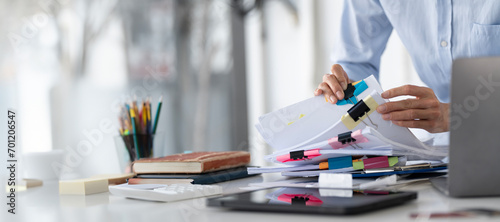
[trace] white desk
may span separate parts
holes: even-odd
[[[19,193],[17,215],[13,216],[7,215],[5,206],[0,214],[3,221],[31,221],[44,222],[69,221],[73,222],[80,221],[91,222],[106,221],[128,221],[132,222],[145,221],[151,222],[156,221],[168,221],[223,222],[227,221],[236,222],[298,221],[302,222],[307,221],[313,222],[332,221],[415,221],[408,216],[413,212],[426,212],[445,211],[477,207],[500,208],[500,197],[494,198],[478,198],[460,199],[448,198],[432,188],[429,182],[411,185],[402,190],[409,190],[418,191],[418,200],[403,205],[356,216],[341,216],[311,215],[276,213],[227,211],[220,209],[209,208],[205,206],[205,198],[196,199],[170,203],[150,202],[123,198],[106,193],[83,196],[59,196],[58,191],[58,185],[56,181],[46,181],[43,186],[29,189]],[[222,185],[225,193],[238,191],[240,187],[245,186],[249,183],[272,180],[273,175],[267,175],[237,180],[218,184]],[[485,220],[500,220],[500,218],[482,219]],[[462,221],[471,221],[467,219]]]

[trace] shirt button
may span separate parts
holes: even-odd
[[[441,43],[440,43],[442,47],[447,47],[448,43],[445,41],[441,41]]]

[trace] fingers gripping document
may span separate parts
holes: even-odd
[[[379,105],[389,102],[380,96],[382,89],[374,77],[370,77],[352,84],[350,92],[346,99],[340,101],[336,104],[327,103],[321,96],[314,97],[270,113],[261,116],[256,127],[266,142],[274,148],[275,152],[265,157],[267,161],[292,165],[317,164],[330,158],[349,155],[408,156],[409,160],[425,159],[430,160],[439,160],[447,155],[447,147],[429,147],[417,139],[408,128],[398,126],[389,121],[383,120],[381,116],[376,110]]]

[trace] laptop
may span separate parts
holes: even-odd
[[[500,195],[500,57],[487,57],[483,58],[470,58],[458,59],[453,62],[451,84],[450,133],[449,170],[448,177],[436,178],[431,180],[434,186],[446,194],[453,197],[472,197]]]

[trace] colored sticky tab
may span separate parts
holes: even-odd
[[[357,100],[357,96],[358,96],[364,91],[369,88],[364,80],[362,80],[355,83],[349,84],[347,89],[344,91],[345,97],[343,100],[339,100],[336,104],[339,105],[354,104],[358,102]],[[349,88],[351,87],[355,89],[353,89]],[[351,91],[352,89],[352,92],[348,92]],[[352,95],[349,94],[353,93],[352,94]]]
[[[354,160],[352,161],[353,169],[355,170],[359,170],[364,169],[364,163],[362,159],[356,159],[358,160]]]
[[[375,111],[378,106],[378,105],[373,97],[369,96],[368,95],[365,99],[361,100],[348,110],[348,113],[342,116],[341,120],[348,129],[351,130],[355,128],[358,124],[366,119],[368,115],[369,115]]]
[[[345,168],[350,167],[352,167],[352,156],[343,156],[345,157],[329,158],[328,161],[328,168],[329,170]]]
[[[385,168],[389,167],[388,157],[386,156],[382,156],[378,157],[368,158],[363,160],[365,170],[366,169]]]
[[[356,88],[354,92],[354,95],[357,96],[359,95],[367,89],[368,89],[368,86],[364,80],[362,80],[354,86],[356,87]]]
[[[321,156],[320,151],[319,149],[311,149],[313,150],[303,151],[304,150],[299,151],[295,151],[291,152],[288,154],[281,155],[276,157],[276,160],[283,163],[293,161],[301,161],[311,159],[316,157]],[[300,152],[300,155],[296,155],[299,154]]]
[[[319,165],[319,169],[322,170],[324,170],[329,169],[328,164],[328,162],[321,162]]]
[[[391,166],[391,167],[395,165],[397,162],[398,164],[398,157],[388,157],[389,166]]]

